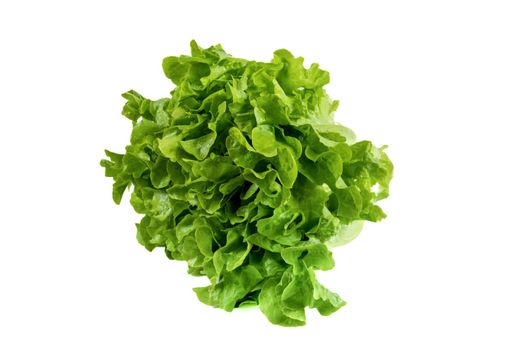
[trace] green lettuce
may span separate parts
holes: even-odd
[[[305,325],[305,307],[316,308],[321,315],[329,315],[345,304],[343,300],[318,282],[314,270],[331,270],[335,265],[330,248],[349,242],[359,233],[364,220],[375,222],[385,218],[385,213],[374,203],[388,196],[388,186],[392,176],[393,166],[382,148],[378,148],[368,141],[357,141],[352,131],[334,122],[333,114],[339,103],[330,99],[323,87],[329,82],[329,73],[315,64],[305,69],[302,57],[295,58],[288,50],[277,50],[271,62],[257,62],[232,57],[218,45],[204,49],[191,41],[191,56],[166,57],[162,64],[165,75],[176,85],[167,99],[151,100],[132,90],[122,94],[126,101],[122,113],[133,125],[130,141],[123,154],[106,151],[107,158],[101,161],[106,175],[114,179],[112,197],[119,205],[126,188],[132,188],[130,203],[143,217],[137,226],[137,241],[150,251],[161,246],[169,259],[187,261],[189,275],[208,277],[210,286],[193,289],[203,303],[229,311],[242,306],[257,305],[272,323],[285,326]]]

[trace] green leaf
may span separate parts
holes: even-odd
[[[178,156],[178,149],[180,148],[180,144],[182,137],[181,135],[172,133],[174,134],[168,134],[158,141],[158,147],[161,155],[168,158],[176,163]]]
[[[284,248],[281,252],[283,260],[287,263],[294,266],[303,263],[308,267],[310,267],[326,271],[332,269],[335,263],[330,252],[325,244],[319,243],[314,243],[300,242],[295,245],[296,246]]]
[[[236,304],[247,295],[254,290],[257,285],[262,279],[260,272],[253,266],[248,265],[241,268],[234,272],[229,272],[224,274],[220,282],[211,285],[207,287],[193,288],[199,298],[202,302],[212,306],[219,307],[227,311],[232,311]]]
[[[262,154],[267,157],[273,157],[277,155],[277,145],[276,141],[275,134],[273,127],[269,125],[262,125],[255,127],[252,131],[252,136],[253,146],[256,151]]]
[[[282,146],[277,146],[277,158],[272,163],[275,167],[278,173],[278,176],[283,186],[291,189],[298,175],[298,170],[296,161],[294,156],[292,152],[288,147]]]
[[[167,167],[168,160],[162,157],[158,157],[156,161],[151,170],[151,181],[154,187],[159,189],[168,186],[170,182],[170,178]]]
[[[199,160],[203,160],[208,154],[216,138],[216,132],[212,132],[205,135],[194,139],[181,141],[179,143],[182,148],[188,153],[192,155]]]
[[[255,152],[254,148],[249,144],[245,137],[239,129],[234,127],[229,130],[229,134],[226,139],[226,144],[227,150],[234,163],[243,168],[253,169],[262,158],[259,154]]]
[[[280,72],[278,79],[279,83],[283,86],[284,90],[289,93],[296,89],[301,88],[312,89],[321,87],[329,82],[329,73],[320,69],[318,64],[314,64],[308,69],[303,68],[303,58],[301,57],[296,58],[287,50],[282,49],[275,52],[273,62],[283,64],[283,68]]]
[[[227,233],[227,241],[226,245],[216,250],[213,257],[213,261],[216,271],[220,274],[224,270],[231,271],[242,265],[252,247],[251,243],[244,243],[243,239],[239,232],[232,230]]]
[[[356,220],[347,225],[343,225],[340,229],[339,235],[332,236],[329,240],[325,242],[328,248],[332,248],[346,244],[350,242],[354,239],[359,235],[363,228],[364,222],[363,220]]]

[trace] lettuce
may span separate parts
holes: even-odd
[[[332,101],[323,88],[329,81],[329,74],[316,64],[306,69],[301,58],[296,58],[286,50],[277,50],[271,62],[259,62],[231,57],[219,45],[204,49],[192,41],[191,56],[166,57],[163,62],[164,73],[176,86],[167,99],[151,100],[132,90],[122,94],[127,101],[122,112],[134,125],[124,155],[106,151],[107,158],[101,161],[106,175],[114,179],[112,197],[118,205],[127,187],[132,189],[130,204],[144,217],[137,225],[137,240],[149,251],[162,246],[168,258],[187,261],[189,275],[208,277],[210,286],[194,289],[201,302],[229,311],[247,305],[257,305],[272,323],[285,326],[305,325],[305,307],[316,308],[321,315],[329,315],[346,303],[317,281],[314,270],[331,270],[335,265],[329,248],[347,243],[359,233],[364,220],[376,222],[384,218],[386,214],[374,203],[388,196],[388,187],[394,167],[382,149],[367,141],[357,142],[353,132],[332,120],[339,101]]]

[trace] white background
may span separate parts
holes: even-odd
[[[0,5],[0,150],[1,154],[0,191],[0,349],[319,349],[524,349],[524,244],[523,209],[524,27],[522,1],[265,1],[123,1],[2,1]],[[390,198],[382,203],[389,217],[379,224],[369,224],[354,242],[335,251],[336,267],[319,278],[349,303],[329,318],[310,313],[306,328],[282,328],[269,324],[258,310],[228,313],[200,304],[190,288],[207,282],[187,275],[185,263],[168,261],[160,250],[150,254],[136,242],[134,223],[138,218],[127,202],[118,207],[111,202],[111,184],[98,164],[105,148],[122,152],[130,133],[130,122],[120,115],[123,100],[119,94],[132,88],[151,98],[165,97],[173,87],[161,72],[162,57],[189,53],[189,42],[193,37],[204,47],[220,42],[234,56],[269,61],[274,50],[284,47],[331,72],[330,95],[342,102],[336,118],[354,130],[360,138],[389,146],[388,152],[396,167]]]

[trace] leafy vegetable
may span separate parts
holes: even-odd
[[[386,216],[374,202],[387,197],[393,166],[381,147],[377,148],[368,141],[357,142],[352,131],[334,122],[333,113],[339,103],[330,99],[322,87],[329,82],[329,74],[314,63],[309,69],[304,68],[302,58],[296,58],[286,50],[277,50],[271,62],[258,62],[230,57],[219,45],[204,49],[192,41],[191,56],[168,57],[162,62],[165,75],[177,85],[169,98],[150,100],[132,90],[122,94],[127,101],[122,112],[132,123],[131,139],[123,155],[106,151],[107,158],[101,161],[107,176],[114,178],[113,199],[118,205],[126,188],[133,188],[130,202],[137,212],[144,215],[137,227],[137,239],[147,250],[163,247],[168,258],[187,261],[190,275],[209,277],[210,286],[194,289],[201,302],[230,311],[240,306],[257,304],[271,322],[283,326],[305,325],[305,307],[315,308],[323,315],[328,315],[346,304],[341,298],[321,285],[315,277],[315,270],[328,270],[334,268],[334,261],[328,248],[347,243],[360,232],[363,220],[376,222]]]

